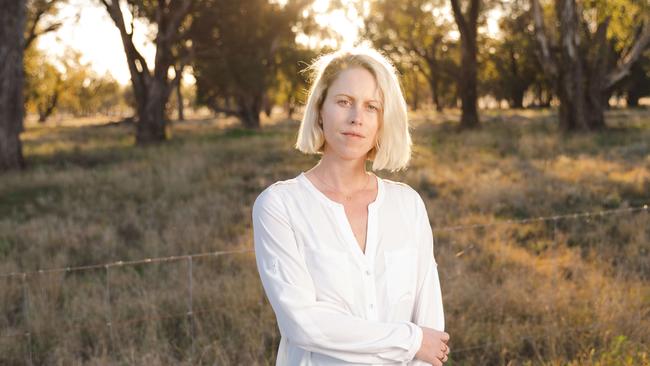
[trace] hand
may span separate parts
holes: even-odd
[[[431,328],[421,327],[423,331],[423,337],[421,346],[418,352],[416,353],[415,358],[429,363],[435,366],[442,366],[444,362],[446,362],[448,358],[447,356],[450,350],[447,344],[450,337],[448,333],[435,330]]]

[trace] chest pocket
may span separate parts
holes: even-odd
[[[305,246],[304,248],[305,260],[314,284],[316,293],[317,300],[340,302],[338,301],[348,302],[352,299],[353,293],[352,285],[350,282],[350,260],[346,251],[317,249]]]
[[[411,301],[415,298],[416,282],[417,258],[415,249],[410,248],[389,250],[384,251],[386,271],[387,297],[391,304],[395,304],[402,301],[407,300]]]

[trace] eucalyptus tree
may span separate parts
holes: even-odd
[[[22,151],[22,144],[20,140],[20,134],[23,130],[24,108],[24,51],[29,48],[39,36],[57,29],[62,24],[51,16],[56,14],[64,0],[0,0],[0,65],[0,172],[16,169],[21,169],[25,167],[25,162]]]
[[[119,31],[131,77],[131,82],[137,110],[136,142],[140,145],[164,141],[168,138],[168,121],[165,111],[165,107],[171,93],[182,74],[180,65],[186,64],[189,57],[187,32],[193,19],[191,13],[196,0],[127,0],[126,4],[131,14],[128,28],[122,8],[122,0],[100,0]],[[153,65],[149,64],[133,42],[135,19],[142,19],[150,25],[155,34],[153,40],[156,50]],[[177,71],[171,76],[172,71]]]
[[[650,5],[644,0],[596,0],[584,3],[573,0],[554,0],[551,6],[544,8],[539,0],[532,0],[532,7],[536,37],[539,48],[539,56],[545,73],[555,81],[557,93],[560,102],[559,111],[560,126],[563,131],[582,130],[595,130],[605,128],[604,112],[612,91],[631,71],[634,64],[641,56],[650,43]],[[553,12],[556,26],[546,27],[544,11]]]
[[[454,53],[457,49],[455,42],[448,36],[453,26],[452,22],[439,15],[443,5],[441,1],[421,0],[376,0],[371,3],[371,9],[365,19],[364,37],[370,40],[378,48],[385,52],[401,71],[413,82],[407,85],[413,88],[417,88],[416,78],[407,74],[414,72],[420,73],[426,78],[430,91],[432,101],[437,110],[441,110],[446,104],[449,94],[454,94],[453,81],[458,75],[454,59]]]
[[[195,18],[190,32],[194,57],[192,65],[197,84],[197,101],[215,111],[238,117],[246,128],[258,128],[260,124],[260,112],[269,98],[268,94],[273,86],[278,82],[278,74],[284,55],[289,55],[296,48],[294,27],[301,15],[301,11],[309,2],[305,0],[291,0],[283,4],[266,0],[244,0],[235,2],[227,0],[203,0]],[[286,57],[288,61],[293,57]]]
[[[23,105],[23,87],[24,81],[23,68],[24,34],[26,19],[26,7],[24,1],[6,0],[0,0],[0,7],[2,11],[0,15],[0,172],[15,169],[21,169],[25,166],[19,134],[23,129],[24,110]]]
[[[458,83],[459,87],[459,91],[462,107],[462,111],[460,124],[461,128],[474,128],[480,125],[477,105],[478,99],[478,64],[477,60],[478,54],[478,44],[477,40],[479,15],[484,5],[482,0],[468,0],[464,3],[459,0],[450,0],[454,18],[460,34],[461,64],[462,71]]]

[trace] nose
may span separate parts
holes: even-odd
[[[363,117],[362,108],[358,106],[354,106],[356,107],[351,108],[350,122],[352,124],[356,124],[361,125],[362,123]]]

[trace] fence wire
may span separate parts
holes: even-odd
[[[107,330],[109,334],[110,348],[116,348],[115,328],[120,328],[144,322],[157,321],[174,318],[186,318],[188,322],[190,339],[191,337],[190,364],[193,360],[195,351],[195,315],[210,313],[218,310],[213,308],[195,309],[193,303],[193,260],[199,258],[248,253],[252,253],[254,249],[234,249],[182,255],[148,258],[137,260],[122,260],[99,264],[40,269],[31,271],[0,273],[0,278],[20,278],[23,296],[22,309],[24,318],[25,330],[0,334],[0,338],[11,338],[24,337],[28,345],[25,356],[27,364],[33,364],[32,345],[32,333],[29,318],[30,308],[27,284],[27,278],[31,276],[50,274],[97,270],[105,270],[105,295],[106,307],[105,322],[100,325],[81,324],[72,327],[66,331],[81,331],[82,329]],[[188,288],[187,310],[182,313],[162,315],[153,315],[117,321],[112,318],[111,283],[110,271],[115,268],[145,264],[177,262],[187,261],[188,270],[187,274]],[[593,217],[601,217],[609,215],[618,215],[643,211],[648,212],[648,204],[642,206],[598,211],[535,217],[523,219],[513,219],[481,224],[459,225],[432,228],[435,242],[437,233],[471,230],[505,225],[524,224],[549,221],[553,221],[553,245],[557,245],[557,224],[559,220],[589,219]],[[491,348],[506,345],[506,343],[496,341],[451,350],[450,355],[456,355],[472,351]],[[585,326],[554,328],[554,330],[568,333],[591,330],[604,326],[597,321]],[[534,341],[548,337],[543,333],[537,334],[518,335],[519,338]],[[536,269],[549,266],[558,267],[558,261],[553,257],[550,263],[537,265]],[[474,245],[470,244],[451,258],[459,258],[467,251],[473,249]],[[648,346],[641,345],[646,351]]]

